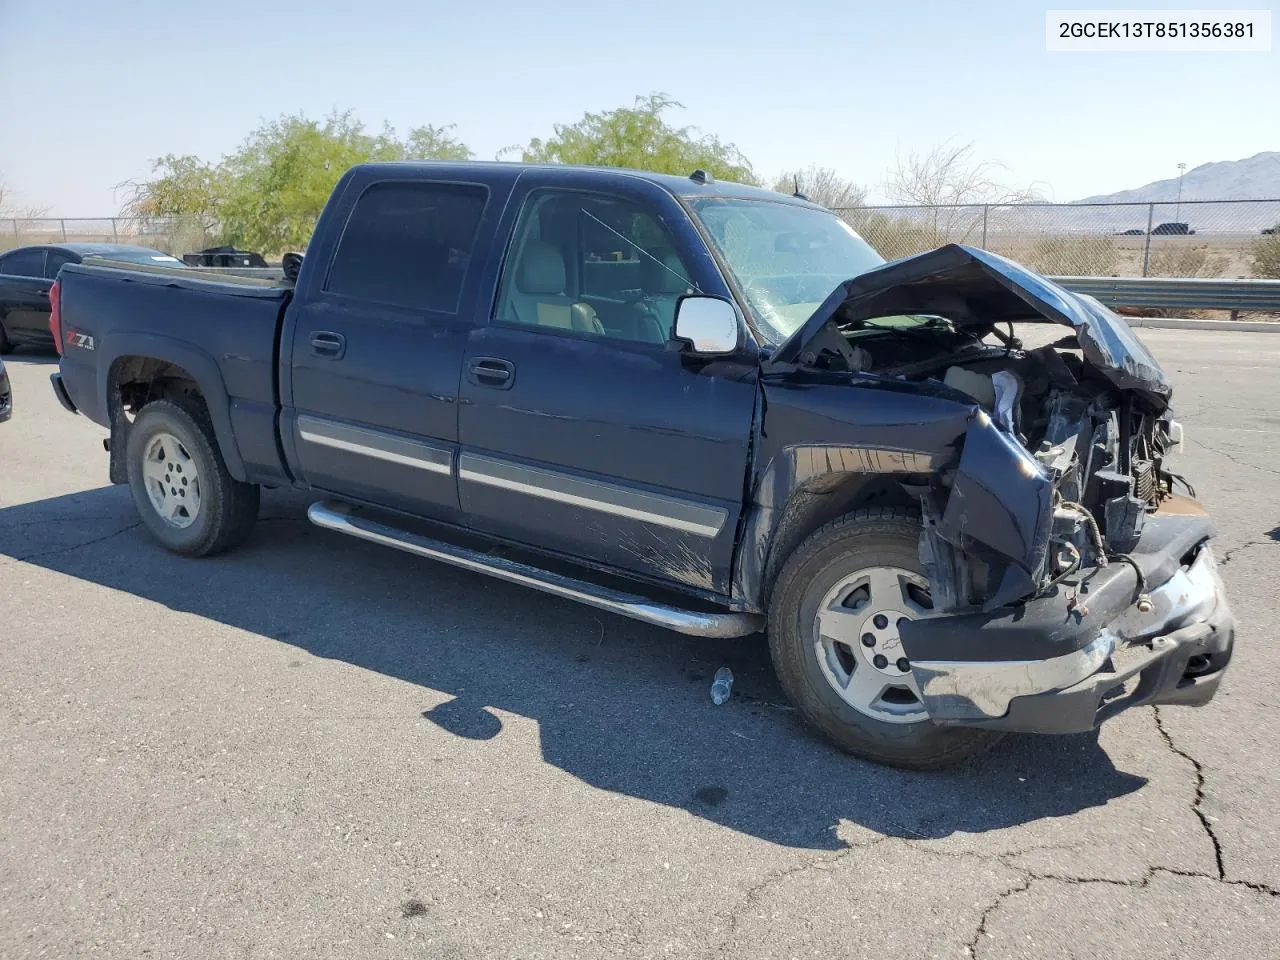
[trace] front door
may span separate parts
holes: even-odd
[[[618,188],[616,176],[596,190],[572,189],[590,176],[535,170],[524,175],[508,212],[512,235],[489,323],[470,332],[461,388],[459,490],[466,521],[476,529],[675,586],[726,594],[735,533],[742,504],[757,386],[754,347],[745,341],[742,356],[708,362],[683,354],[670,338],[677,298],[682,292],[728,293],[684,211],[670,195],[646,181]]]

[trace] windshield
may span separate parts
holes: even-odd
[[[795,332],[838,285],[886,261],[847,224],[833,213],[799,205],[761,200],[698,198],[690,204],[747,300],[762,333],[778,344]]]

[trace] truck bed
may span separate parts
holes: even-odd
[[[63,345],[62,379],[72,403],[91,420],[109,427],[111,413],[107,400],[111,376],[133,357],[163,357],[184,370],[200,384],[232,472],[245,478],[264,480],[286,478],[275,437],[276,391],[276,352],[281,316],[293,290],[287,282],[205,273],[167,267],[87,265],[66,265],[60,275],[60,305]]]

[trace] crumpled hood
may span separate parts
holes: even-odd
[[[938,249],[887,264],[853,278],[839,286],[801,327],[773,353],[770,363],[794,363],[831,319],[839,323],[905,314],[942,315],[960,327],[1009,322],[1053,322],[1073,327],[1085,359],[1117,387],[1143,396],[1158,414],[1168,406],[1172,386],[1155,359],[1137,338],[1126,322],[1092,297],[1071,292],[1002,256],[964,245],[949,244]]]

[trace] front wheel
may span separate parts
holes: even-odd
[[[194,400],[181,404],[161,399],[144,406],[130,427],[126,455],[130,490],[143,523],[162,544],[175,553],[200,557],[226,550],[247,538],[257,517],[260,493],[259,486],[238,481],[229,474],[218,447],[204,404]]]
[[[769,614],[769,641],[773,663],[783,689],[805,719],[844,751],[886,765],[915,769],[933,769],[952,765],[986,750],[1001,737],[997,732],[941,727],[931,723],[897,632],[901,623],[927,614],[933,606],[918,549],[920,520],[907,509],[893,508],[851,513],[817,530],[800,545],[784,566],[773,589]]]

